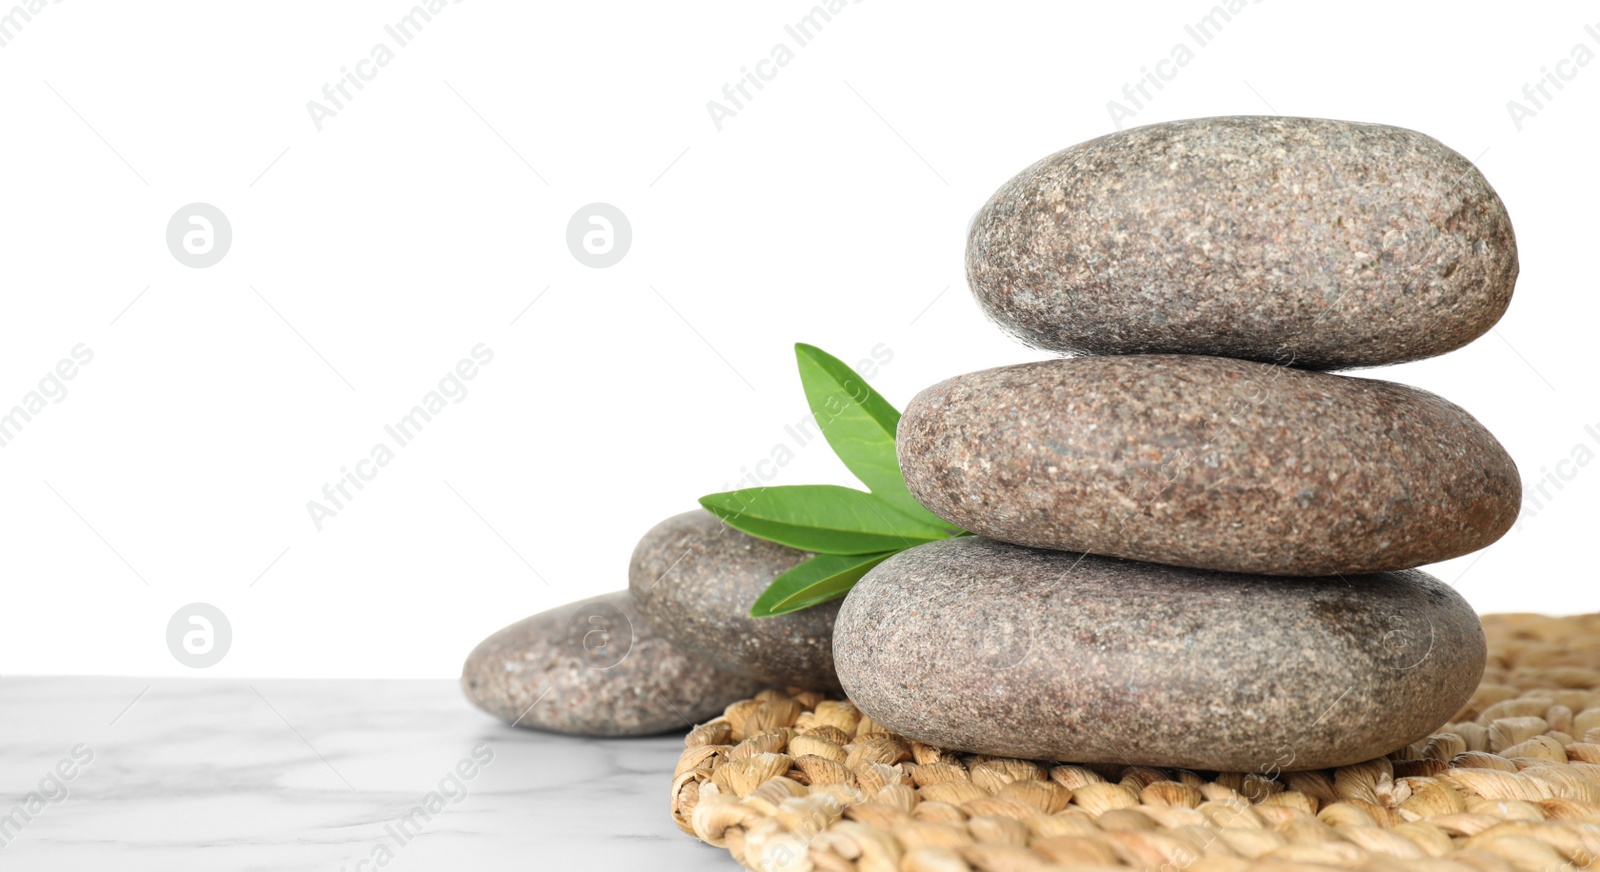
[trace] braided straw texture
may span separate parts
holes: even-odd
[[[1572,870],[1600,858],[1600,615],[1561,618],[1493,614],[1482,619],[1490,642],[1487,673],[1470,703],[1433,736],[1383,758],[1332,770],[1282,773],[1213,773],[1114,765],[1065,765],[949,752],[894,735],[848,703],[810,692],[766,691],[690,732],[672,783],[671,813],[679,828],[762,872],[857,870],[864,872],[1026,871],[1047,869],[1268,870],[1351,868],[1375,870]]]

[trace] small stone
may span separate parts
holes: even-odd
[[[1216,570],[1283,575],[1327,575],[1402,569],[1456,557],[1489,545],[1510,528],[1520,508],[1521,484],[1516,466],[1495,438],[1465,411],[1432,393],[1392,383],[1230,359],[1183,355],[1138,355],[1048,360],[960,375],[924,390],[912,400],[898,426],[898,458],[912,494],[933,513],[972,532],[1009,543]]]
[[[771,684],[827,690],[839,688],[833,665],[832,634],[838,601],[786,615],[760,619],[749,617],[750,607],[776,577],[812,555],[764,540],[731,528],[707,511],[697,510],[671,517],[650,530],[636,546],[629,568],[629,585],[636,605],[658,632],[687,654],[722,669]]]
[[[1319,119],[1241,116],[1174,121],[1117,132],[1068,148],[1029,167],[993,194],[971,227],[966,256],[968,282],[982,307],[1004,328],[1032,346],[1085,354],[1186,353],[1233,357],[1320,369],[1378,366],[1429,357],[1461,347],[1489,330],[1509,304],[1519,267],[1515,239],[1504,205],[1476,166],[1426,134],[1390,126]]]
[[[651,630],[632,604],[627,591],[618,591],[549,610],[504,628],[480,643],[465,661],[461,682],[466,696],[477,707],[516,726],[589,736],[639,736],[686,729],[717,716],[730,703],[753,696],[764,686],[693,661]]]
[[[1486,642],[1475,613],[1452,588],[1418,570],[1322,579],[1253,576],[1190,570],[1088,555],[1026,549],[972,536],[920,545],[891,557],[860,580],[843,603],[834,638],[839,674],[850,700],[894,733],[941,748],[1019,758],[1263,773],[1335,767],[1378,757],[1427,736],[1468,702],[1485,668]]]

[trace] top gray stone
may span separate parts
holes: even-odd
[[[709,665],[770,684],[836,691],[839,686],[833,663],[832,643],[833,625],[839,606],[838,601],[782,616],[756,619],[749,616],[750,607],[774,578],[812,555],[734,530],[703,509],[671,517],[650,530],[637,545],[630,564],[629,583],[634,602],[658,633],[671,641],[675,647]]]
[[[968,284],[987,313],[1024,342],[1044,349],[1079,354],[1178,353],[1216,355],[1320,369],[1378,366],[1430,357],[1459,348],[1486,332],[1507,308],[1519,268],[1513,230],[1503,203],[1473,163],[1431,137],[1399,127],[1319,119],[1239,116],[1175,121],[1112,133],[1053,154],[1016,175],[993,195],[972,224],[966,255]]]

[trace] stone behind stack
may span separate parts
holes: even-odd
[[[1412,567],[1482,549],[1510,528],[1520,502],[1520,477],[1503,447],[1462,408],[1412,387],[1310,371],[1396,363],[1448,352],[1487,332],[1507,307],[1518,268],[1512,226],[1498,197],[1471,163],[1431,138],[1401,128],[1314,119],[1214,118],[1155,125],[1106,136],[1047,157],[1001,187],[973,223],[967,253],[969,283],[983,308],[1008,331],[1043,349],[1104,356],[1048,361],[957,376],[920,393],[898,427],[899,458],[912,494],[934,513],[985,537],[919,545],[882,563],[857,584],[840,610],[833,643],[841,683],[863,712],[907,737],[946,748],[1005,756],[1265,773],[1351,764],[1399,748],[1437,728],[1467,700],[1484,669],[1484,636],[1469,606],[1447,586]]]
[[[739,532],[699,508],[665,520],[643,535],[629,563],[629,589],[557,607],[502,629],[481,642],[465,661],[461,682],[465,695],[479,708],[515,726],[581,735],[636,736],[686,729],[721,712],[728,705],[774,685],[836,692],[841,688],[834,669],[832,636],[839,602],[760,621],[749,617],[750,605],[774,578],[811,555]]]
[[[838,601],[773,618],[751,618],[749,609],[774,578],[812,555],[739,532],[701,508],[666,519],[646,534],[636,547],[629,568],[629,586],[635,604],[656,629],[687,654],[715,667],[772,685],[836,691],[840,688],[834,669],[832,639]]]

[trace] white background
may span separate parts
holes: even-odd
[[[536,4],[474,0],[447,7],[319,132],[305,105],[381,40],[408,3],[127,4],[70,0],[45,7],[0,52],[0,407],[15,404],[78,342],[95,358],[0,454],[1,672],[239,676],[455,676],[466,651],[494,628],[560,603],[625,586],[628,554],[643,531],[766,458],[805,411],[789,346],[807,340],[854,362],[880,343],[893,354],[873,383],[898,406],[922,387],[956,373],[1042,356],[1011,342],[981,316],[963,282],[964,227],[987,194],[1036,158],[1114,129],[1105,104],[1179,44],[1210,4],[849,4],[718,132],[705,105],[781,41],[810,4]],[[1600,29],[1594,6],[1265,2],[1246,6],[1131,122],[1273,112],[1391,123],[1426,131],[1480,164],[1514,217],[1523,268],[1515,299],[1496,332],[1444,358],[1368,373],[1424,387],[1467,407],[1503,441],[1531,483],[1582,442],[1600,453],[1600,411],[1594,403],[1596,141],[1600,61],[1586,67],[1517,131],[1505,103]],[[1432,568],[1481,610],[1595,610],[1592,553],[1600,470],[1589,466],[1489,550]],[[480,342],[495,352],[469,389],[318,533],[305,507]],[[213,602],[232,618],[233,649],[201,674],[177,664],[164,645],[167,618],[190,601]],[[215,204],[232,219],[233,249],[209,270],[180,266],[163,241],[168,217],[195,200]],[[582,267],[565,246],[567,219],[593,201],[615,204],[632,219],[633,249],[612,269]],[[819,440],[770,480],[780,483],[851,481]]]

